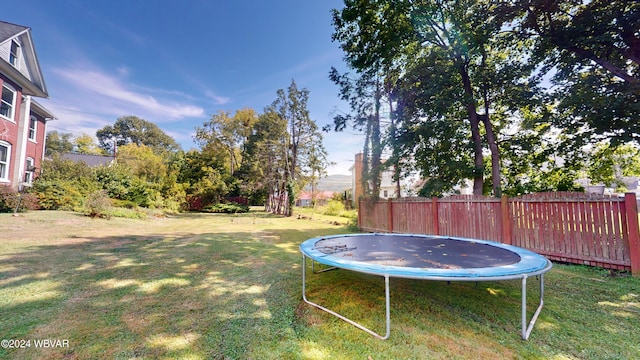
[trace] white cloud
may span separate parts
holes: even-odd
[[[52,71],[65,81],[75,87],[78,96],[84,98],[85,106],[89,108],[98,107],[103,111],[121,115],[124,109],[125,113],[144,114],[150,114],[156,117],[172,119],[180,119],[188,117],[201,117],[205,115],[204,110],[198,106],[172,101],[158,100],[153,96],[132,90],[133,87],[126,84],[120,79],[102,71],[83,68],[59,68]],[[119,71],[123,76],[126,72]]]
[[[129,75],[129,70],[126,66],[122,66],[117,69],[118,74],[122,77],[125,77]]]
[[[205,96],[213,100],[214,100],[216,105],[223,105],[228,103],[232,100],[230,98],[217,95],[211,91],[207,90],[205,93]]]

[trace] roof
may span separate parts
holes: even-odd
[[[108,166],[115,159],[111,156],[93,155],[81,154],[69,153],[61,154],[61,158],[64,159],[71,160],[75,162],[83,162],[90,167],[103,166]]]
[[[45,120],[52,119],[56,119],[55,115],[41,104],[32,99],[31,102],[31,111],[32,111],[39,115],[44,116]]]
[[[9,39],[13,38],[30,29],[24,26],[14,24],[2,21],[0,21],[0,43],[2,43]]]
[[[31,28],[6,22],[0,20],[0,45],[12,39],[20,38],[20,41],[25,62],[27,65],[27,69],[18,70],[5,59],[0,59],[0,72],[21,87],[23,95],[29,95],[38,97],[47,98],[48,94],[43,75],[40,67],[31,36]],[[28,72],[29,78],[22,72]]]
[[[331,191],[317,191],[313,193],[308,191],[303,191],[298,195],[298,199],[303,200],[310,200],[314,197],[311,195],[315,195],[315,199],[331,199],[335,193]]]

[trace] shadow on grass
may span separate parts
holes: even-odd
[[[70,244],[31,247],[20,253],[0,257],[0,332],[1,339],[53,339],[68,340],[69,347],[43,349],[0,349],[0,358],[127,358],[188,357],[214,359],[219,358],[260,358],[260,352],[271,358],[299,354],[295,310],[300,300],[300,256],[296,245],[307,237],[307,231],[283,230],[284,237],[278,231],[195,233],[184,232],[177,235],[118,236],[97,238]],[[316,233],[328,233],[327,229],[311,230]]]

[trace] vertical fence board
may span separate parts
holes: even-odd
[[[570,202],[568,208],[569,212],[568,213],[568,232],[571,236],[570,239],[569,248],[570,254],[578,255],[577,249],[577,245],[578,241],[580,235],[577,230],[577,224],[576,224],[578,220],[576,214],[576,202]]]
[[[564,254],[567,253],[567,243],[565,240],[567,237],[567,217],[568,209],[567,203],[563,202],[557,202],[559,211],[558,216],[559,220],[558,227],[558,236],[557,240],[558,244],[557,248],[558,253]]]
[[[590,221],[590,203],[583,201],[580,204],[580,214],[581,220],[580,227],[582,235],[582,244],[581,242],[582,250],[582,254],[586,257],[590,257],[592,253],[590,249],[590,244],[592,240],[592,233],[589,229]]]
[[[545,223],[544,214],[542,210],[544,203],[532,203],[535,205],[534,220],[533,225],[535,237],[534,235],[534,249],[539,250],[544,250],[542,244],[543,240],[541,235],[544,230],[546,225]]]
[[[612,233],[612,220],[613,216],[612,212],[612,208],[609,203],[604,203],[604,217],[603,230],[605,234],[603,247],[604,251],[603,253],[606,258],[615,259],[615,255],[612,251],[612,241],[611,237]]]
[[[550,243],[551,247],[553,253],[562,253],[562,241],[560,241],[562,238],[562,231],[561,229],[562,225],[562,221],[561,204],[557,202],[553,202],[551,209],[552,213],[551,215],[553,222],[553,227],[550,235],[552,239]]]
[[[535,204],[527,202],[525,204],[525,209],[524,213],[526,222],[525,226],[526,232],[524,245],[530,249],[535,249],[535,231],[534,227],[535,219]]]
[[[597,257],[597,246],[599,237],[597,221],[597,203],[588,203],[588,211],[587,218],[588,222],[586,230],[589,234],[589,243],[588,245],[590,257]]]
[[[618,260],[624,260],[623,251],[624,247],[622,243],[622,224],[621,220],[624,216],[622,213],[618,202],[617,204],[612,204],[613,212],[613,228],[614,230],[612,235],[614,251],[615,251],[615,258]]]
[[[603,212],[602,207],[600,202],[593,204],[594,223],[593,228],[594,236],[595,258],[604,258],[603,252],[602,250],[603,248],[602,243],[603,245],[605,235],[602,230]]]
[[[521,247],[521,235],[522,223],[521,210],[522,202],[515,200],[511,202],[512,210],[511,214],[513,218],[512,224],[513,224],[511,231],[512,231],[512,245]]]

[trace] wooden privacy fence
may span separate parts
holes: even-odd
[[[532,194],[514,198],[498,198],[471,196],[457,196],[445,198],[408,198],[371,201],[363,200],[359,202],[358,222],[359,228],[364,231],[428,234],[472,238],[501,242],[532,250],[546,256],[552,260],[631,271],[634,276],[640,275],[640,239],[638,221],[637,199],[635,193],[628,193],[622,198],[606,197],[580,193],[556,192]]]

